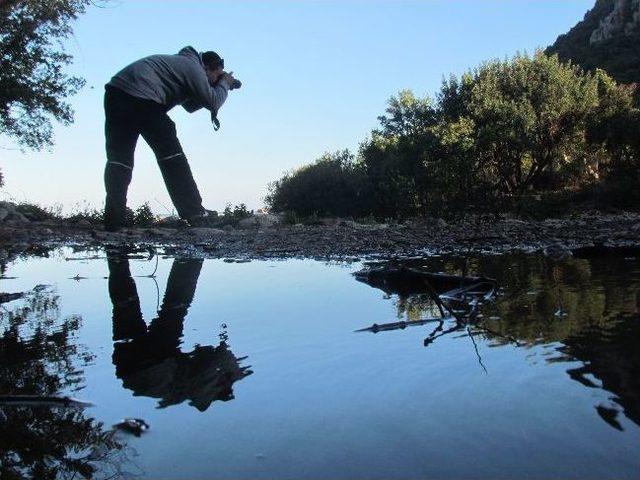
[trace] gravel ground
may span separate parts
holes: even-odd
[[[339,259],[399,256],[412,256],[455,251],[484,251],[497,253],[514,250],[535,251],[557,243],[571,249],[592,246],[621,247],[640,247],[640,214],[634,213],[607,214],[592,212],[570,218],[548,219],[540,221],[524,220],[511,217],[469,216],[454,222],[447,222],[441,219],[423,219],[399,223],[377,224],[359,223],[347,220],[326,220],[317,225],[262,224],[259,218],[244,223],[241,228],[228,226],[223,229],[209,228],[134,228],[115,233],[108,233],[85,222],[71,225],[58,222],[12,221],[0,223],[0,259],[23,252],[42,250],[67,245],[82,249],[119,247],[130,245],[161,247],[168,254],[243,259],[302,257],[306,258]]]

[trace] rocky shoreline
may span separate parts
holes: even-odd
[[[349,220],[323,219],[312,225],[303,224],[287,225],[276,215],[257,215],[243,220],[235,226],[228,225],[223,228],[172,228],[168,226],[155,226],[151,228],[132,228],[111,234],[83,220],[74,224],[56,221],[32,221],[26,218],[6,218],[0,221],[0,249],[15,254],[35,249],[72,246],[78,249],[89,249],[144,245],[160,248],[168,254],[240,259],[285,258],[291,257],[306,258],[339,259],[427,255],[431,253],[478,251],[498,253],[515,250],[534,251],[556,244],[571,249],[586,247],[625,247],[640,248],[640,214],[627,212],[611,214],[588,212],[577,216],[536,221],[504,216],[497,217],[469,215],[459,220],[450,222],[440,219],[416,219],[402,222],[380,223],[361,223]]]

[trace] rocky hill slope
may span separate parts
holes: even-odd
[[[587,12],[583,20],[577,24],[567,33],[559,36],[555,43],[547,49],[547,53],[557,53],[562,60],[570,60],[589,70],[602,67],[620,83],[640,83],[640,0],[596,0],[594,7]]]

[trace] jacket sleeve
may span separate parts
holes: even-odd
[[[213,112],[217,111],[224,103],[228,95],[228,90],[225,84],[220,83],[214,86],[210,86],[205,71],[201,69],[202,71],[195,70],[192,75],[187,76],[187,84],[192,95],[189,100],[182,104],[185,109],[191,113],[203,107]]]
[[[196,101],[190,98],[186,100],[186,101],[182,103],[182,107],[189,113],[192,113],[202,108],[202,106]]]

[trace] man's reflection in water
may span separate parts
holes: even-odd
[[[168,279],[165,295],[157,317],[147,325],[143,319],[135,283],[130,273],[129,260],[123,255],[110,254],[108,258],[109,276],[109,292],[113,307],[113,335],[114,345],[113,362],[116,368],[116,375],[123,380],[123,386],[138,395],[160,399],[159,406],[164,407],[181,403],[186,400],[200,411],[205,411],[214,400],[226,401],[234,398],[232,387],[234,382],[253,373],[248,367],[241,367],[238,363],[247,357],[236,358],[226,343],[226,334],[222,333],[220,343],[216,346],[196,346],[192,352],[181,352],[180,347],[184,320],[193,299],[203,260],[199,259],[175,259]]]

